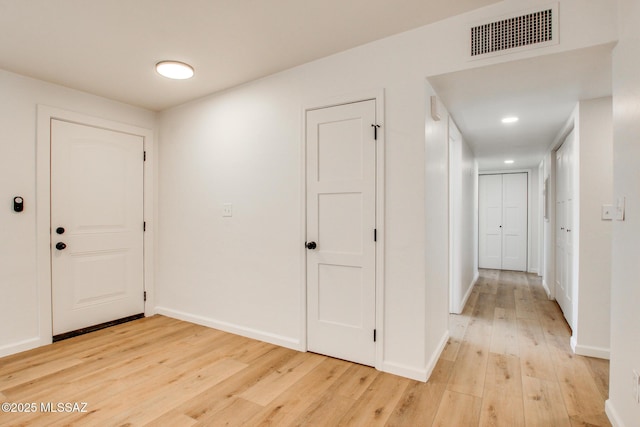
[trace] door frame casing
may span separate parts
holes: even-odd
[[[39,104],[37,108],[36,149],[36,252],[38,303],[38,346],[52,343],[52,290],[51,257],[52,248],[50,235],[51,209],[51,120],[53,119],[130,134],[142,137],[146,160],[143,165],[143,213],[146,226],[143,242],[143,287],[147,296],[144,306],[145,316],[154,315],[154,258],[155,250],[154,227],[156,215],[154,203],[155,166],[153,130]]]
[[[309,111],[372,100],[376,101],[376,121],[379,126],[376,144],[376,205],[375,209],[377,234],[376,245],[375,270],[375,325],[376,330],[375,355],[375,369],[383,370],[384,353],[384,259],[385,237],[384,219],[385,157],[384,95],[384,89],[376,90],[344,95],[309,103],[301,109],[301,156],[300,160],[301,168],[301,183],[300,187],[301,201],[301,220],[300,241],[301,273],[300,305],[301,309],[300,351],[308,351],[307,332],[307,266],[306,259],[307,249],[303,246],[306,238],[307,208],[306,180],[307,176],[306,160],[307,152],[306,147],[307,143],[306,139],[307,127],[306,116]]]

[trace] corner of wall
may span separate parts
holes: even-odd
[[[607,399],[605,402],[605,412],[611,423],[613,427],[626,427],[622,421],[611,399]]]
[[[424,369],[417,369],[413,367],[391,362],[383,362],[382,371],[393,374],[416,380],[416,381],[427,382],[436,366],[440,356],[444,350],[449,338],[449,332],[447,329],[441,338],[437,347],[433,353],[430,356],[426,364]]]

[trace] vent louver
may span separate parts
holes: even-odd
[[[554,20],[555,7],[538,11],[497,21],[471,27],[471,57],[475,57],[507,50],[544,43],[547,44],[556,40],[556,26]]]

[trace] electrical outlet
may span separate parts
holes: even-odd
[[[636,403],[640,404],[640,375],[637,370],[633,370],[632,373],[633,373],[632,386],[633,397]]]
[[[233,213],[232,203],[226,203],[222,205],[222,216],[225,217],[232,217]]]

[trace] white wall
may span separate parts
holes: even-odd
[[[0,352],[0,356],[31,348],[39,344],[39,300],[36,264],[36,145],[36,105],[42,104],[150,129],[155,127],[155,113],[84,93],[0,70],[0,92],[2,96],[0,106],[0,225],[0,296]],[[25,209],[21,214],[12,211],[12,198],[19,195],[25,198]]]
[[[551,146],[543,162],[544,177],[549,177],[550,205],[550,219],[544,222],[544,270],[543,281],[551,297],[555,297],[555,152],[572,128],[574,132],[574,217],[573,221],[574,267],[574,327],[571,340],[572,347],[576,353],[594,357],[609,358],[610,319],[611,307],[610,301],[611,241],[611,221],[601,220],[601,206],[612,202],[612,178],[613,174],[612,151],[611,97],[580,101]]]
[[[577,318],[577,326],[571,341],[577,354],[609,358],[610,340],[611,245],[612,233],[611,221],[601,219],[601,205],[612,203],[613,160],[612,145],[612,101],[610,97],[581,101],[579,105],[579,130],[577,139],[579,159],[579,271],[576,277],[578,285]]]
[[[634,401],[631,391],[632,370],[640,371],[640,339],[638,313],[640,302],[640,287],[637,282],[640,275],[640,216],[639,212],[640,200],[640,29],[640,3],[635,0],[619,0],[620,40],[613,53],[613,127],[614,131],[613,154],[614,167],[613,176],[613,198],[626,197],[626,220],[613,222],[612,273],[611,354],[609,399],[606,404],[607,412],[614,426],[638,427],[640,420],[640,405]]]
[[[478,275],[477,264],[477,246],[476,242],[477,234],[475,227],[476,218],[475,189],[477,174],[476,164],[473,153],[454,123],[450,118],[449,142],[450,188],[450,222],[451,235],[450,260],[451,266],[450,312],[458,314],[462,311]]]
[[[385,164],[385,285],[383,323],[383,369],[418,379],[426,379],[447,336],[448,257],[448,186],[446,117],[435,124],[425,120],[431,88],[425,82],[425,76],[605,43],[615,39],[614,16],[608,1],[597,0],[586,9],[578,0],[563,0],[560,8],[562,35],[561,45],[471,62],[466,56],[468,24],[482,19],[499,16],[548,2],[511,0],[326,58],[163,112],[160,121],[160,224],[157,299],[160,312],[208,324],[296,348],[304,348],[304,260],[302,147],[303,109],[385,90]],[[220,204],[234,203],[234,217],[223,219],[220,215]]]

